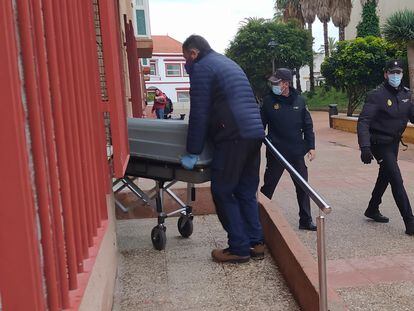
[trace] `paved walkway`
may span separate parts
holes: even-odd
[[[414,291],[414,238],[404,234],[404,225],[389,189],[385,193],[380,211],[391,219],[389,224],[380,224],[368,220],[363,216],[377,175],[378,164],[365,165],[361,163],[355,134],[335,130],[328,128],[328,113],[316,111],[313,115],[317,142],[317,159],[308,165],[311,185],[331,204],[333,211],[327,218],[328,281],[338,292],[351,310],[412,310]],[[177,239],[175,219],[169,219],[167,250],[162,252],[153,251],[148,234],[156,222],[155,219],[118,221],[119,244],[121,252],[119,292],[115,310],[221,310],[225,307],[229,309],[258,310],[297,310],[296,306],[279,273],[268,254],[265,261],[236,266],[221,266],[210,261],[211,248],[225,245],[225,236],[215,216],[200,216],[196,218],[195,232],[190,240]],[[316,233],[298,231],[298,210],[294,188],[289,176],[285,172],[274,196],[275,208],[280,208],[311,253],[316,259]],[[409,197],[414,205],[414,145],[410,145],[408,150],[400,152],[400,165]],[[199,201],[210,202],[209,188],[201,188]],[[210,203],[203,208],[203,214],[214,211]],[[313,205],[313,214],[317,215],[318,209]],[[266,163],[262,160],[262,176]],[[138,215],[131,213],[132,218]],[[149,210],[147,217],[152,215]]]
[[[176,225],[177,218],[167,219],[167,246],[165,251],[153,250],[150,238],[151,229],[156,223],[156,219],[122,220],[117,223],[118,246],[120,251],[120,259],[118,273],[118,282],[115,295],[113,311],[121,311],[152,310],[156,311],[217,310],[271,310],[282,311],[299,309],[280,273],[275,265],[271,256],[267,253],[263,261],[251,261],[245,264],[217,264],[211,260],[210,252],[213,248],[226,247],[226,237],[216,215],[196,216],[194,222],[194,232],[190,239],[184,239],[179,236]]]
[[[380,224],[366,219],[363,215],[376,179],[378,167],[376,163],[365,165],[361,163],[355,134],[334,130],[328,127],[328,113],[313,113],[317,143],[317,159],[308,165],[311,185],[331,204],[333,211],[327,218],[327,242],[329,282],[335,287],[351,310],[412,310],[414,291],[414,238],[404,234],[404,225],[389,188],[385,193],[381,207],[382,213],[390,218],[390,224]],[[285,174],[277,188],[274,199],[312,254],[316,257],[316,235],[310,232],[305,232],[297,230],[298,210],[294,188],[289,176]],[[414,205],[414,145],[410,145],[408,151],[401,151],[399,163],[410,200]],[[312,212],[315,216],[318,212],[315,205]]]

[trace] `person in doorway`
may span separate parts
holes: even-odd
[[[379,165],[379,171],[376,183],[372,192],[372,196],[364,215],[369,218],[377,222],[384,223],[389,223],[389,218],[382,215],[379,209],[381,202],[381,198],[390,183],[393,196],[404,222],[406,228],[405,233],[409,235],[414,235],[414,218],[408,196],[404,187],[400,170],[397,162],[398,156],[399,144],[403,133],[406,128],[408,121],[414,122],[414,108],[410,90],[402,85],[403,69],[401,60],[392,60],[386,63],[384,74],[385,81],[379,86],[368,94],[361,113],[358,120],[357,133],[358,131],[358,141],[361,152],[361,161],[365,164],[370,164],[374,157]]]
[[[164,119],[164,112],[166,104],[167,103],[165,94],[160,90],[156,88],[155,93],[154,102],[152,110],[152,112],[153,114],[155,110],[155,112],[157,119]]]
[[[213,249],[212,254],[213,259],[218,262],[233,262],[240,263],[249,261],[250,257],[263,258],[264,251],[262,227],[259,220],[258,205],[256,194],[259,182],[260,152],[261,145],[264,138],[264,132],[259,109],[249,82],[243,70],[234,62],[228,58],[212,50],[209,44],[202,36],[192,35],[183,42],[183,52],[186,62],[185,67],[190,79],[190,110],[187,143],[187,154],[181,160],[183,166],[188,169],[193,168],[207,141],[210,141],[213,147],[213,158],[211,166],[211,190],[218,217],[228,236],[228,248],[222,249]]]
[[[264,97],[261,111],[264,127],[268,126],[268,137],[272,143],[286,159],[298,172],[307,182],[308,179],[308,172],[304,157],[307,153],[310,162],[315,158],[315,136],[313,130],[313,124],[311,116],[306,106],[304,98],[298,94],[292,85],[292,70],[285,68],[279,68],[275,72],[269,79],[269,83],[271,87],[271,91],[268,95]],[[267,197],[271,199],[278,183],[284,171],[284,167],[267,151],[266,155],[267,163],[264,179],[264,184],[260,190]],[[297,199],[299,206],[299,229],[314,231],[317,229],[312,220],[310,206],[310,198],[304,191],[296,181],[292,178],[296,189]]]

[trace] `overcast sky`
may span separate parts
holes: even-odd
[[[152,35],[168,35],[182,42],[191,34],[198,34],[204,36],[209,42],[213,49],[222,54],[229,43],[234,37],[240,25],[240,21],[250,17],[256,17],[271,18],[273,15],[274,0],[164,0],[149,0],[151,31]],[[318,50],[323,41],[323,26],[318,20],[313,24],[314,50]],[[329,36],[338,38],[338,30],[330,22],[329,29]]]

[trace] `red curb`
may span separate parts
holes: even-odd
[[[259,208],[261,221],[265,237],[265,242],[285,279],[290,289],[303,311],[319,310],[319,294],[318,271],[317,263],[303,244],[284,217],[267,198],[259,193]],[[329,310],[347,310],[344,303],[337,293],[330,287],[328,281],[328,302]]]

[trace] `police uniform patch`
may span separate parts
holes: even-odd
[[[387,105],[390,107],[391,107],[393,103],[392,102],[389,98],[387,101]]]
[[[274,104],[273,108],[276,110],[280,109],[280,104],[276,103],[277,104]]]

